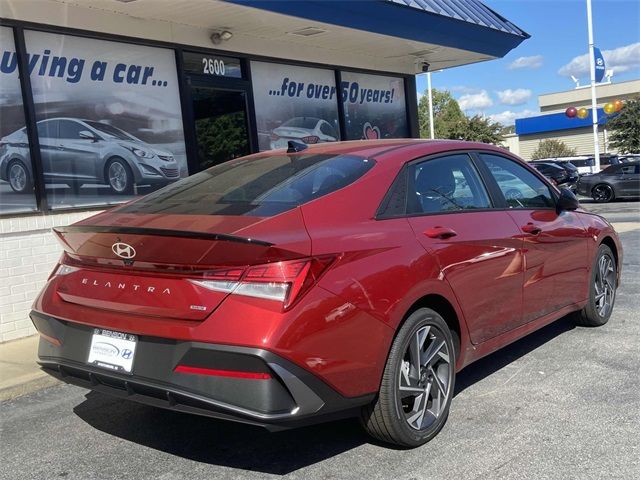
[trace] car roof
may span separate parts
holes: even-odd
[[[310,146],[298,154],[327,154],[331,155],[348,154],[371,158],[381,162],[394,162],[397,156],[398,161],[404,162],[412,158],[417,158],[433,154],[465,150],[480,150],[491,151],[513,157],[507,150],[488,144],[455,140],[432,140],[409,138],[401,138],[399,139],[367,140],[358,140],[320,143]],[[264,155],[269,153],[263,152],[255,155]],[[271,155],[278,151],[270,151]],[[286,151],[282,149],[280,153]]]

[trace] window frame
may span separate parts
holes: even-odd
[[[471,154],[475,157],[486,185],[492,192],[492,196],[496,197],[497,210],[513,211],[536,210],[550,210],[557,211],[557,205],[559,197],[559,191],[547,179],[543,174],[533,167],[528,165],[523,161],[500,152],[489,150],[474,150]],[[520,208],[516,209],[508,206],[506,199],[504,195],[492,173],[482,157],[482,154],[501,157],[518,165],[531,173],[541,181],[548,189],[553,203],[552,207],[535,207]]]
[[[431,216],[498,211],[531,210],[552,210],[557,212],[557,205],[560,193],[542,174],[522,160],[499,151],[478,149],[463,149],[436,153],[409,160],[404,163],[379,204],[374,217],[375,220],[384,220],[425,216]],[[408,198],[409,192],[408,183],[408,172],[413,164],[452,155],[453,154],[467,154],[476,170],[482,184],[487,192],[492,207],[481,209],[466,209],[444,212],[422,213],[407,213]],[[508,206],[504,195],[490,170],[481,157],[480,154],[488,154],[502,157],[521,166],[539,179],[549,189],[554,205],[553,207],[544,207],[515,209]],[[402,213],[395,212],[387,213],[390,201],[400,182],[404,182],[404,208]]]
[[[419,157],[406,162],[399,171],[379,205],[375,216],[375,220],[382,220],[400,218],[410,218],[417,217],[472,213],[492,211],[496,210],[496,199],[495,194],[485,180],[482,169],[478,166],[478,159],[473,156],[474,150],[452,150]],[[465,209],[455,210],[440,212],[426,212],[408,213],[409,194],[410,190],[409,185],[409,173],[414,166],[418,164],[446,157],[453,155],[466,155],[472,167],[476,173],[481,187],[483,187],[490,203],[489,208]],[[386,213],[389,203],[399,182],[405,182],[404,203],[404,208],[402,213]]]

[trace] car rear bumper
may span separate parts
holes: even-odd
[[[58,319],[33,311],[30,317],[41,335],[38,353],[38,362],[45,372],[67,383],[157,407],[267,427],[272,430],[300,426],[326,420],[356,415],[359,407],[372,401],[374,395],[352,398],[342,396],[314,375],[278,355],[263,349],[185,341],[145,336],[138,337],[132,374],[122,373],[104,369],[87,363],[89,349],[94,328]],[[265,373],[267,378],[235,378],[224,376],[175,372],[177,365],[189,366],[210,371]]]

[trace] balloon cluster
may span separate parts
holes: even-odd
[[[566,116],[570,118],[578,118],[583,119],[587,118],[589,114],[589,110],[583,107],[582,108],[570,107],[565,110]],[[604,112],[608,115],[611,115],[615,113],[620,111],[624,105],[623,101],[619,100],[616,100],[613,102],[606,103],[603,107]]]

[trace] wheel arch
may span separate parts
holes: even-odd
[[[105,160],[103,165],[102,172],[103,177],[102,179],[103,183],[108,184],[108,176],[107,172],[108,168],[112,161],[116,160],[120,160],[124,162],[129,168],[133,176],[135,184],[140,181],[140,173],[138,168],[133,166],[130,160],[121,155],[117,154],[110,154]]]
[[[458,370],[462,366],[465,349],[463,347],[469,339],[463,319],[452,302],[443,295],[435,293],[429,293],[419,298],[410,306],[396,330],[396,334],[410,315],[417,310],[421,308],[429,308],[441,315],[447,325],[456,335],[458,342],[455,346],[456,350],[456,366]]]

